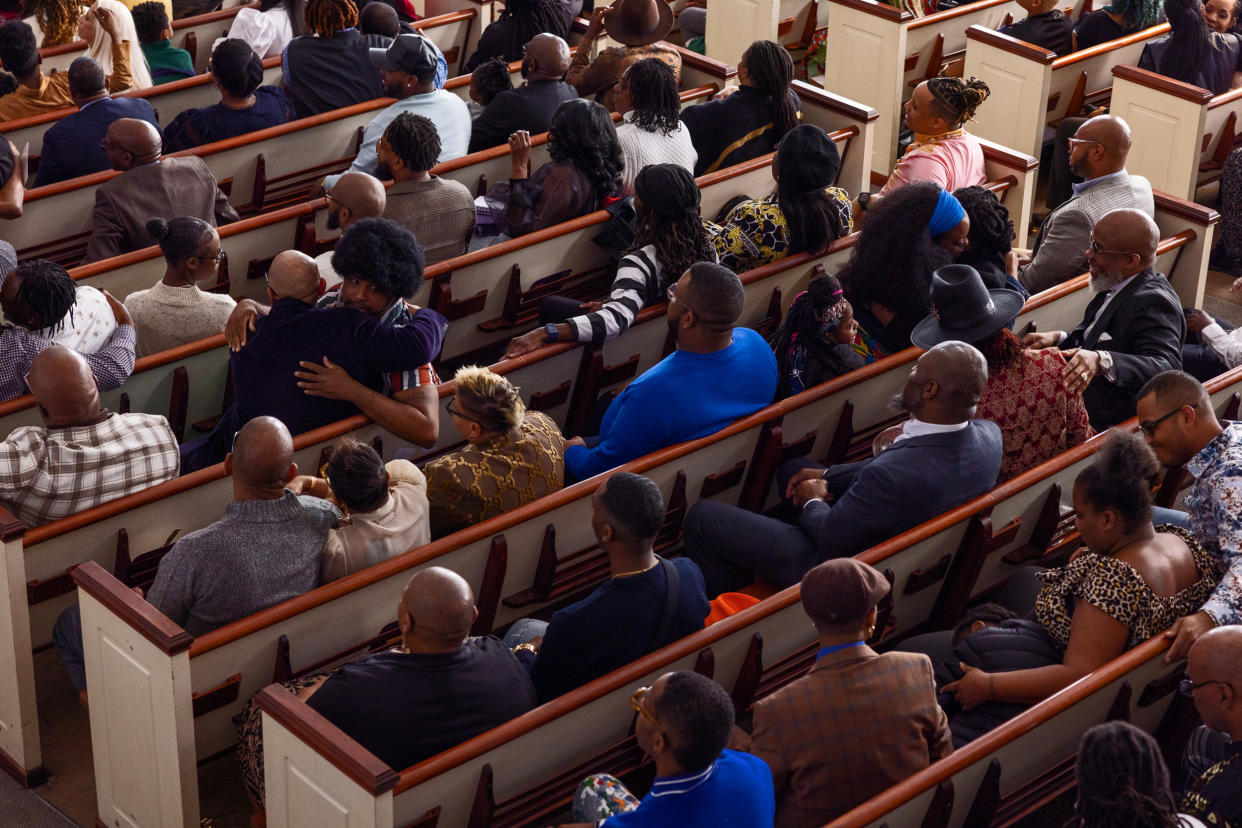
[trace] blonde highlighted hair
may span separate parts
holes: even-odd
[[[487,367],[473,366],[460,367],[455,375],[456,393],[458,402],[480,421],[480,425],[491,431],[507,431],[520,423],[525,413],[525,406],[520,396],[520,389],[512,385],[506,378],[491,371]]]

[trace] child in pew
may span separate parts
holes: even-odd
[[[867,356],[853,348],[860,332],[851,307],[836,276],[825,274],[812,279],[807,290],[796,296],[786,316],[785,323],[773,336],[771,341],[776,355],[779,373],[776,399],[780,400],[842,375],[867,363]]]
[[[1019,6],[1027,12],[1027,17],[1001,29],[1000,33],[1024,42],[1039,46],[1052,51],[1058,56],[1069,54],[1073,49],[1073,33],[1074,25],[1070,17],[1057,8],[1059,0],[1017,0]]]
[[[189,52],[172,46],[172,30],[166,9],[160,0],[151,0],[133,6],[132,13],[140,44],[155,86],[191,77],[196,74],[194,64]]]
[[[468,105],[472,120],[477,119],[500,93],[514,88],[507,64],[500,58],[493,58],[478,65],[471,74]]]

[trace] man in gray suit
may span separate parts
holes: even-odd
[[[158,129],[146,121],[124,117],[111,123],[102,145],[113,168],[123,173],[100,184],[96,190],[92,233],[84,263],[90,263],[155,244],[146,230],[146,223],[153,218],[166,218],[189,215],[215,225],[238,221],[238,216],[216,184],[214,177],[200,157],[161,158],[162,142]]]
[[[1115,209],[1138,209],[1154,219],[1154,201],[1150,184],[1144,177],[1126,173],[1125,164],[1131,144],[1130,129],[1124,120],[1114,115],[1105,115],[1086,120],[1069,141],[1070,170],[1086,180],[1073,186],[1074,196],[1047,215],[1041,226],[1029,258],[1019,253],[1019,280],[1032,294],[1047,289],[1087,271],[1085,252],[1090,243],[1092,229],[1098,220]]]
[[[889,430],[894,439],[874,459],[827,468],[804,460],[791,460],[782,467],[778,485],[799,512],[796,526],[716,501],[701,500],[687,512],[683,525],[687,555],[700,565],[710,598],[746,586],[757,575],[782,588],[798,582],[805,572],[827,558],[852,556],[990,490],[995,484],[1003,454],[1000,429],[992,421],[971,419],[989,378],[985,359],[977,349],[960,341],[939,343],[920,357],[900,397],[900,407],[912,416],[904,424]]]

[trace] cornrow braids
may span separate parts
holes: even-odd
[[[928,88],[942,116],[953,124],[955,128],[972,119],[978,107],[990,95],[990,90],[986,83],[973,77],[966,80],[950,77],[938,77],[928,80]]]
[[[1077,787],[1076,818],[1070,823],[1093,828],[1174,828],[1180,824],[1171,791],[1169,773],[1155,740],[1147,733],[1125,722],[1114,721],[1095,726],[1085,733],[1080,743],[1076,767]]]
[[[75,283],[63,267],[46,259],[37,259],[21,263],[13,273],[20,281],[15,298],[17,306],[26,312],[26,320],[15,320],[34,332],[48,329],[53,335],[63,327],[64,319],[76,302]]]
[[[788,51],[779,44],[766,40],[753,42],[742,57],[749,79],[754,86],[769,95],[771,103],[775,131],[772,138],[778,140],[799,124],[799,113],[795,102],[797,97],[790,88],[793,77],[793,63]]]
[[[352,0],[308,0],[305,10],[305,23],[308,31],[324,39],[331,39],[337,32],[358,26],[359,10]]]
[[[477,417],[481,426],[490,431],[503,432],[519,424],[525,413],[525,406],[520,395],[520,389],[514,386],[503,376],[497,374],[484,367],[472,365],[459,368],[454,378],[458,399],[472,415]]]

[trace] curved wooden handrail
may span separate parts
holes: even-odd
[[[192,637],[132,590],[121,587],[114,577],[95,561],[89,561],[72,569],[71,576],[78,587],[98,601],[166,654],[171,656],[184,651],[189,647]]]
[[[23,538],[28,530],[26,524],[0,505],[0,540],[6,543],[19,540]]]
[[[1169,23],[1161,23],[1124,37],[1098,44],[1056,59],[1052,64],[1054,70],[1074,65],[1080,62],[1089,60],[1099,55],[1111,52],[1170,32]]]
[[[54,46],[44,47],[39,49],[39,57],[42,59],[77,51],[85,51],[89,45],[85,40],[74,40],[66,43]]]
[[[1219,213],[1212,208],[1160,191],[1153,192],[1155,205],[1161,210],[1200,226],[1209,226],[1217,223],[1221,220]]]
[[[812,101],[821,107],[855,120],[871,123],[879,119],[879,113],[875,109],[830,93],[826,90],[801,80],[792,81],[792,87],[799,99]]]
[[[1011,0],[984,0],[980,2],[975,2],[962,5],[955,8],[930,14],[920,19],[915,20],[909,24],[908,29],[912,30],[932,25],[976,12],[983,9],[1003,5]]]
[[[830,3],[837,4],[883,19],[890,22],[901,23],[915,20],[914,15],[903,9],[897,9],[892,6],[873,0],[830,0]]]
[[[1047,49],[1010,36],[990,28],[976,24],[969,27],[966,31],[966,38],[968,42],[975,41],[983,43],[994,48],[1042,65],[1053,65],[1056,59],[1056,54]],[[973,5],[959,7],[969,10]]]
[[[1005,167],[1025,172],[1030,172],[1038,169],[1039,160],[1024,153],[1018,152],[978,136],[974,136],[982,148],[985,161],[994,160],[1002,163]]]
[[[1194,103],[1207,104],[1212,100],[1212,93],[1206,89],[1169,78],[1163,75],[1126,64],[1113,66],[1112,73],[1115,78],[1122,78]]]
[[[1242,99],[1242,87],[1214,96],[1210,101],[1208,107],[1209,110],[1228,105]]]
[[[698,53],[679,45],[665,41],[661,41],[666,45],[673,47],[679,52],[683,66],[688,66],[705,73],[724,82],[737,75],[737,70],[734,66]]]

